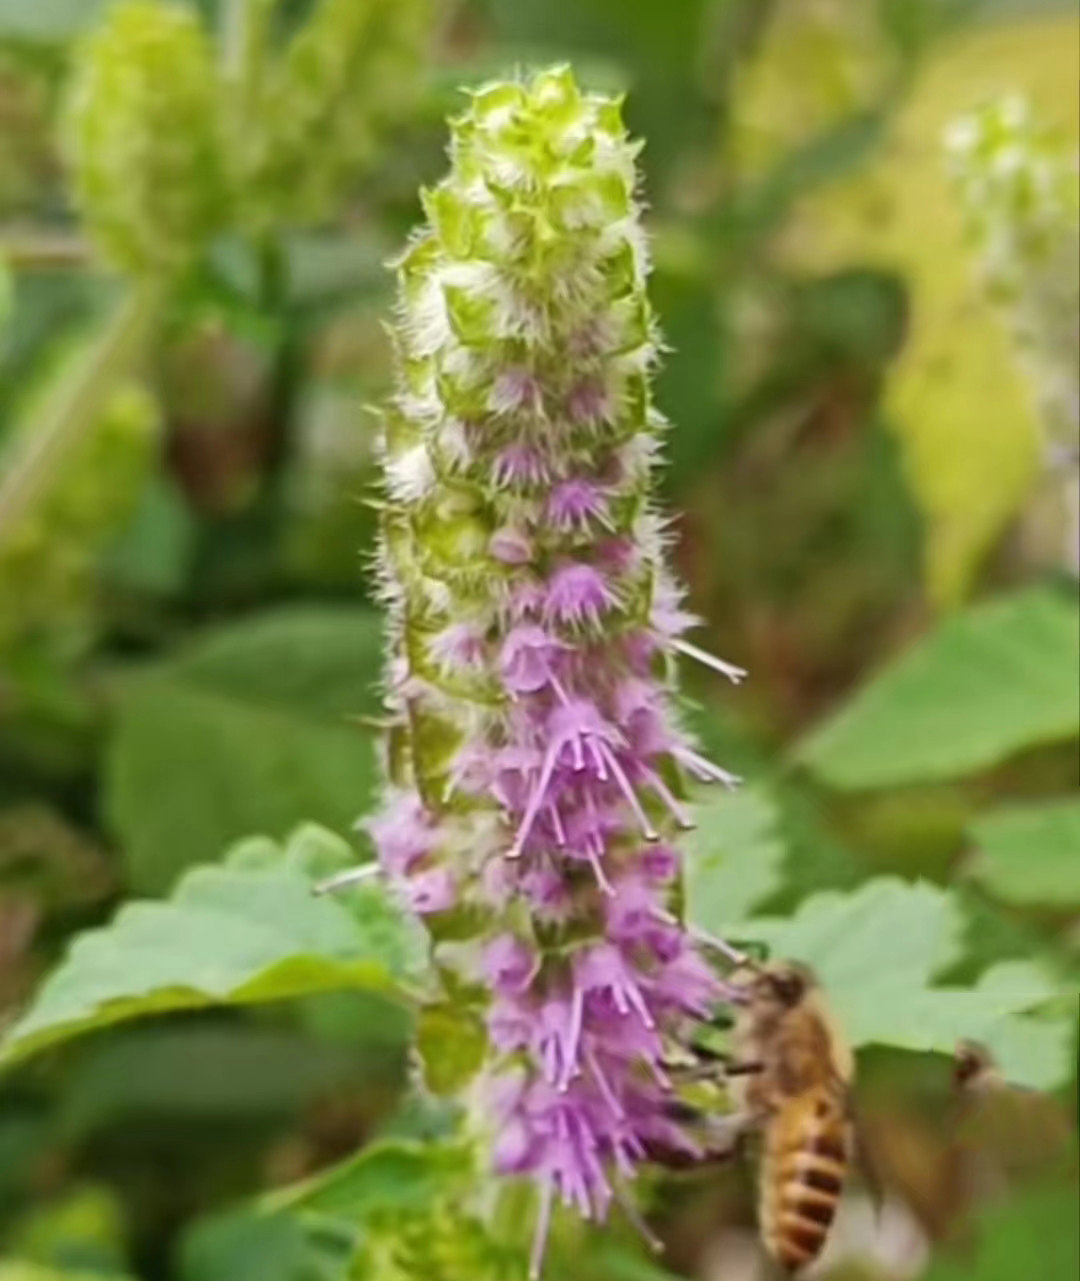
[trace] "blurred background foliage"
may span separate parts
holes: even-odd
[[[690,904],[702,924],[742,928],[819,962],[865,1053],[867,1133],[894,1197],[875,1217],[855,1200],[829,1275],[841,1278],[1048,1278],[1076,1274],[1076,1191],[1062,1172],[1059,1143],[1023,1159],[1015,1128],[979,1149],[978,1169],[1011,1192],[987,1225],[942,1118],[948,1072],[944,1056],[959,1025],[987,1040],[1069,1129],[1080,969],[1080,621],[1077,614],[1077,82],[1080,32],[1074,5],[1037,0],[0,0],[0,1026],[11,1027],[0,1086],[0,1281],[331,1281],[520,1276],[520,1256],[453,1219],[452,1145],[420,1161],[412,1143],[445,1131],[445,1117],[402,1101],[411,1018],[388,996],[410,971],[408,939],[361,902],[315,908],[309,876],[365,851],[352,829],[374,786],[380,626],[365,573],[377,421],[368,407],[385,392],[390,361],[380,322],[393,304],[385,263],[419,217],[417,186],[434,180],[458,85],[549,59],[572,59],[582,80],[623,91],[643,154],[655,262],[653,297],[672,348],[660,379],[659,403],[674,422],[663,501],[675,512],[680,566],[711,645],[753,674],[735,695],[704,681],[689,690],[702,736],[753,788],[733,801],[709,802]],[[572,1280],[757,1277],[744,1186],[727,1174],[656,1189],[656,1224],[669,1246],[663,1269],[617,1243],[556,1243],[551,1275]],[[421,1026],[452,1081],[471,1061],[470,1029]],[[304,1183],[268,1216],[251,1198],[347,1159],[329,1182]],[[40,979],[84,938],[34,1004]]]

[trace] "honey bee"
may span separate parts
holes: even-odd
[[[850,1096],[855,1063],[829,1012],[815,978],[807,968],[791,961],[774,961],[749,974],[745,1006],[736,1020],[730,1089],[739,1114],[760,1136],[758,1191],[759,1227],[766,1252],[788,1273],[798,1272],[816,1259],[825,1244],[855,1152],[855,1135]]]
[[[816,1260],[825,1245],[857,1147],[851,1100],[854,1059],[832,1018],[815,977],[803,964],[779,960],[761,964],[747,964],[732,976],[732,1001],[737,1004],[730,1055],[718,1055],[696,1044],[690,1051],[695,1061],[686,1071],[686,1079],[705,1080],[711,1072],[726,1088],[736,1108],[729,1116],[708,1119],[697,1116],[716,1141],[710,1156],[729,1156],[750,1135],[758,1147],[757,1198],[759,1231],[765,1251],[786,1274],[795,1274]],[[693,1109],[680,1108],[678,1114],[684,1122],[692,1118]]]

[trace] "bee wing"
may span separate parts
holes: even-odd
[[[886,1188],[881,1169],[876,1160],[867,1138],[866,1128],[861,1120],[855,1100],[849,1094],[848,1103],[848,1117],[851,1129],[853,1150],[852,1155],[852,1164],[859,1172],[867,1188],[879,1221],[886,1198]]]

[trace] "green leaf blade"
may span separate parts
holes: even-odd
[[[401,1140],[386,1140],[371,1144],[349,1159],[305,1182],[272,1194],[264,1200],[264,1209],[273,1214],[284,1211],[323,1215],[356,1224],[375,1214],[399,1213],[422,1209],[448,1190],[455,1179],[467,1176],[471,1168],[468,1149],[461,1145],[446,1143],[418,1143]]]
[[[685,888],[688,919],[704,930],[722,936],[729,927],[741,921],[779,887],[785,846],[779,834],[780,817],[778,807],[764,787],[750,787],[734,794],[714,793],[694,810],[696,825],[687,842]]]
[[[1080,732],[1080,615],[1067,595],[1040,588],[984,604],[944,623],[863,688],[848,705],[801,744],[796,758],[833,788],[857,790],[959,778],[999,763],[1025,748],[1071,739]]]
[[[960,960],[965,920],[953,893],[925,883],[910,883],[878,877],[851,893],[824,893],[813,896],[791,918],[751,920],[742,927],[744,936],[766,942],[773,955],[802,961],[813,968],[847,1038],[855,1048],[872,1044],[951,1055],[960,1039],[971,1039],[988,1044],[1011,1081],[1041,1089],[1059,1085],[1069,1076],[1069,1050],[1076,1020],[1048,1009],[1062,991],[1056,979],[1035,962],[1005,962],[988,969],[973,988],[936,986],[936,976]]]
[[[382,659],[381,622],[370,612],[345,610],[287,609],[211,633],[177,658],[133,677],[122,692],[119,717],[106,764],[106,809],[125,852],[134,889],[144,893],[164,893],[187,866],[215,858],[220,850],[254,830],[282,838],[299,823],[310,819],[345,836],[368,804],[375,787],[376,756],[370,732],[355,723],[357,716],[374,713]]]
[[[360,989],[405,998],[421,969],[420,941],[414,926],[397,912],[378,887],[369,886],[346,902],[315,897],[311,881],[288,863],[288,851],[276,866],[252,866],[249,846],[241,848],[242,859],[190,871],[167,902],[133,902],[122,908],[110,925],[77,938],[64,962],[45,983],[31,1008],[9,1033],[0,1052],[0,1065],[14,1063],[44,1048],[107,1025],[156,1013],[281,1000],[336,989]],[[325,839],[340,847],[343,861],[349,850],[330,833]],[[299,838],[311,841],[310,829]]]
[[[1064,800],[1042,804],[1002,807],[987,814],[974,823],[970,832],[976,852],[968,867],[970,875],[1000,900],[1019,906],[1056,908],[1066,910],[1080,905],[1080,801]]]

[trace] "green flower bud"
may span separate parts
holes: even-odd
[[[110,10],[102,27],[87,39],[77,62],[69,107],[68,147],[79,202],[88,225],[103,254],[116,265],[135,274],[164,274],[184,269],[222,225],[227,205],[216,75],[209,38],[197,18],[187,9],[154,0],[127,0]]]
[[[1080,388],[1080,334],[1075,320],[1080,303],[1080,191],[1076,153],[1035,119],[1025,99],[1009,96],[953,123],[947,138],[949,154],[986,284],[1007,313],[1039,393],[1046,426],[1053,440],[1068,443],[1075,439]]]
[[[1037,121],[1025,99],[1010,95],[954,122],[947,135],[948,157],[958,185],[985,284],[1009,322],[1037,402],[1046,441],[1047,470],[1061,480],[1060,522],[1065,526],[1064,563],[1080,575],[1080,475],[1076,442],[1080,426],[1080,215],[1080,177],[1076,150]],[[1043,543],[1041,512],[1033,509],[1028,518],[1029,541]],[[1047,506],[1042,495],[1036,508]]]
[[[463,1212],[459,1202],[437,1201],[422,1214],[391,1214],[379,1217],[369,1228],[367,1242],[353,1263],[351,1275],[357,1281],[472,1281],[520,1281],[523,1262],[520,1249],[498,1241],[478,1220]]]
[[[312,17],[295,35],[281,57],[262,66],[256,64],[268,56],[257,34],[247,56],[255,65],[248,67],[238,138],[237,164],[249,220],[259,226],[275,221],[316,222],[328,217],[350,184],[376,158],[385,129],[403,116],[415,100],[423,37],[429,15],[428,0],[322,0]]]

